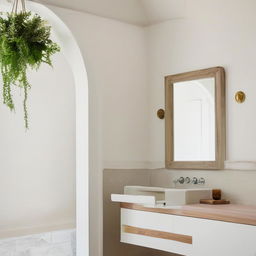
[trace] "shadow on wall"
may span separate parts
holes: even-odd
[[[103,247],[104,256],[168,256],[178,256],[178,255],[151,249],[127,244],[120,242],[120,208],[118,203],[112,203],[110,197],[112,193],[123,193],[123,187],[126,185],[139,185],[150,186],[150,180],[151,172],[148,170],[104,170],[103,177],[103,242],[104,240]]]

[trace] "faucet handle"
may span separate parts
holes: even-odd
[[[178,181],[180,184],[184,184],[185,180],[184,177],[180,177],[178,180]]]
[[[186,177],[185,179],[185,183],[188,184],[192,181],[191,180],[190,177]]]
[[[198,182],[198,184],[204,185],[206,181],[205,180],[205,179],[201,177]]]
[[[196,184],[194,185],[198,184],[198,179],[195,177],[193,177],[192,182],[192,184]]]

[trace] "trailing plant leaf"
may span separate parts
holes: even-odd
[[[0,65],[3,82],[3,103],[11,110],[15,108],[12,97],[12,86],[14,85],[23,88],[24,92],[24,98],[23,103],[25,127],[28,128],[28,116],[27,105],[28,91],[31,86],[27,79],[27,72],[28,68],[34,69],[38,69],[42,63],[45,63],[52,66],[51,57],[54,53],[60,51],[60,47],[50,39],[51,27],[46,25],[46,22],[37,14],[33,15],[29,12],[21,12],[19,13],[9,13],[5,16],[0,16]]]

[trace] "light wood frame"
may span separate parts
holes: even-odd
[[[174,75],[170,75],[165,77],[165,164],[167,169],[223,169],[226,155],[226,125],[225,102],[225,72],[223,67],[214,67],[206,69],[183,73]],[[215,161],[174,161],[174,142],[173,109],[173,84],[177,82],[181,82],[206,78],[210,78],[215,77],[215,127],[216,125],[215,134]]]

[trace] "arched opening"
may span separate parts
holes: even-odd
[[[87,75],[82,55],[78,46],[71,32],[61,19],[46,7],[40,4],[32,2],[27,2],[27,9],[38,14],[50,23],[52,27],[55,41],[61,46],[62,52],[66,59],[73,74],[75,86],[76,106],[76,228],[77,236],[76,244],[78,256],[89,256],[89,219],[88,208],[89,202],[88,183],[88,178],[89,174],[88,169],[88,111],[88,86]],[[1,4],[1,11],[5,12],[10,10],[10,5],[4,1]]]

